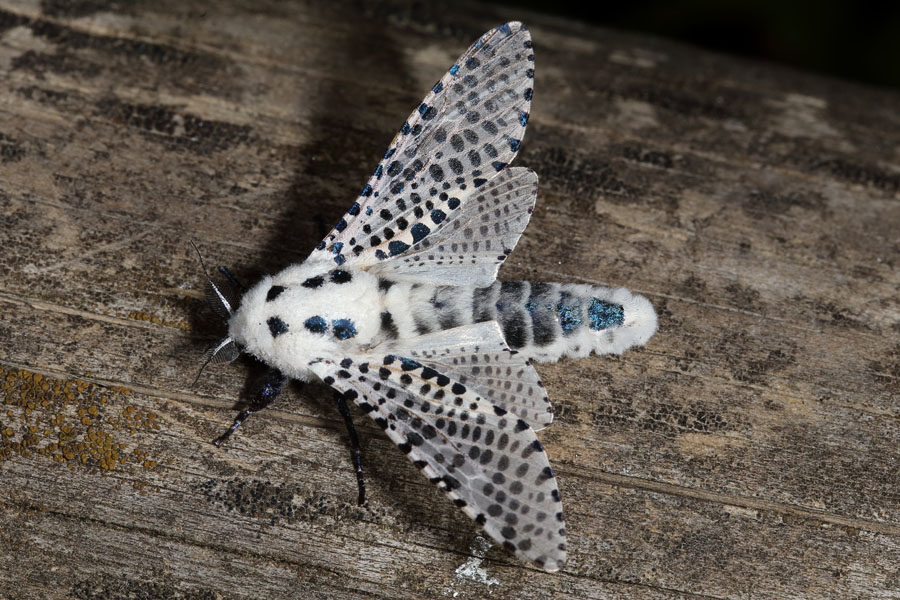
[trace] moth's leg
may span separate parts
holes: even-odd
[[[350,441],[351,451],[351,459],[355,468],[358,486],[358,505],[365,505],[365,490],[362,466],[361,465],[361,451],[358,437],[354,427],[349,409],[345,397],[339,392],[335,391],[335,398],[339,411],[343,417],[346,425]]]
[[[263,384],[254,397],[247,409],[241,412],[236,418],[232,426],[223,434],[213,442],[217,446],[221,446],[242,423],[252,414],[265,408],[273,402],[274,402],[287,380],[277,369],[270,368],[266,374]]]

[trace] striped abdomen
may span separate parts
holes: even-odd
[[[572,284],[497,281],[489,287],[479,288],[467,286],[432,286],[417,284],[395,284],[385,299],[394,336],[413,336],[484,321],[497,320],[509,346],[538,361],[553,361],[563,356],[586,356],[591,353],[620,353],[633,346],[645,343],[656,330],[656,316],[649,301],[624,289]]]

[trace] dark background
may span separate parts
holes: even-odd
[[[710,49],[767,60],[825,74],[884,87],[900,88],[900,2],[893,0],[878,3],[843,0],[817,2],[784,0],[730,1],[700,0],[643,0],[619,2],[560,0],[496,0],[496,3],[522,7],[619,29],[643,32],[684,41]]]

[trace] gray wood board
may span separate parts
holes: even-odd
[[[67,2],[16,0],[0,4],[0,274],[0,366],[4,401],[0,425],[0,597],[326,598],[451,596],[465,598],[892,598],[900,596],[900,430],[896,416],[900,389],[900,95],[537,14],[467,3],[355,2]],[[567,514],[570,561],[560,573],[544,574],[487,543],[474,525],[419,474],[378,428],[354,410],[363,445],[370,504],[360,509],[343,424],[324,385],[290,388],[274,407],[251,419],[223,450],[209,444],[226,427],[262,372],[247,360],[208,370],[192,390],[203,348],[222,330],[205,312],[200,268],[188,241],[247,281],[302,259],[348,207],[409,111],[461,52],[487,28],[516,17],[533,32],[536,57],[535,100],[519,163],[542,177],[538,209],[500,278],[621,285],[647,295],[660,313],[660,331],[646,347],[618,357],[594,357],[538,366],[558,414],[541,436],[558,476]]]

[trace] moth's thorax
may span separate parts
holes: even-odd
[[[290,377],[303,380],[310,379],[309,362],[317,359],[330,359],[368,346],[380,329],[379,317],[382,301],[376,278],[364,271],[350,268],[336,268],[333,262],[307,261],[290,267],[273,276],[267,276],[243,295],[239,307],[229,322],[229,335],[247,352]]]

